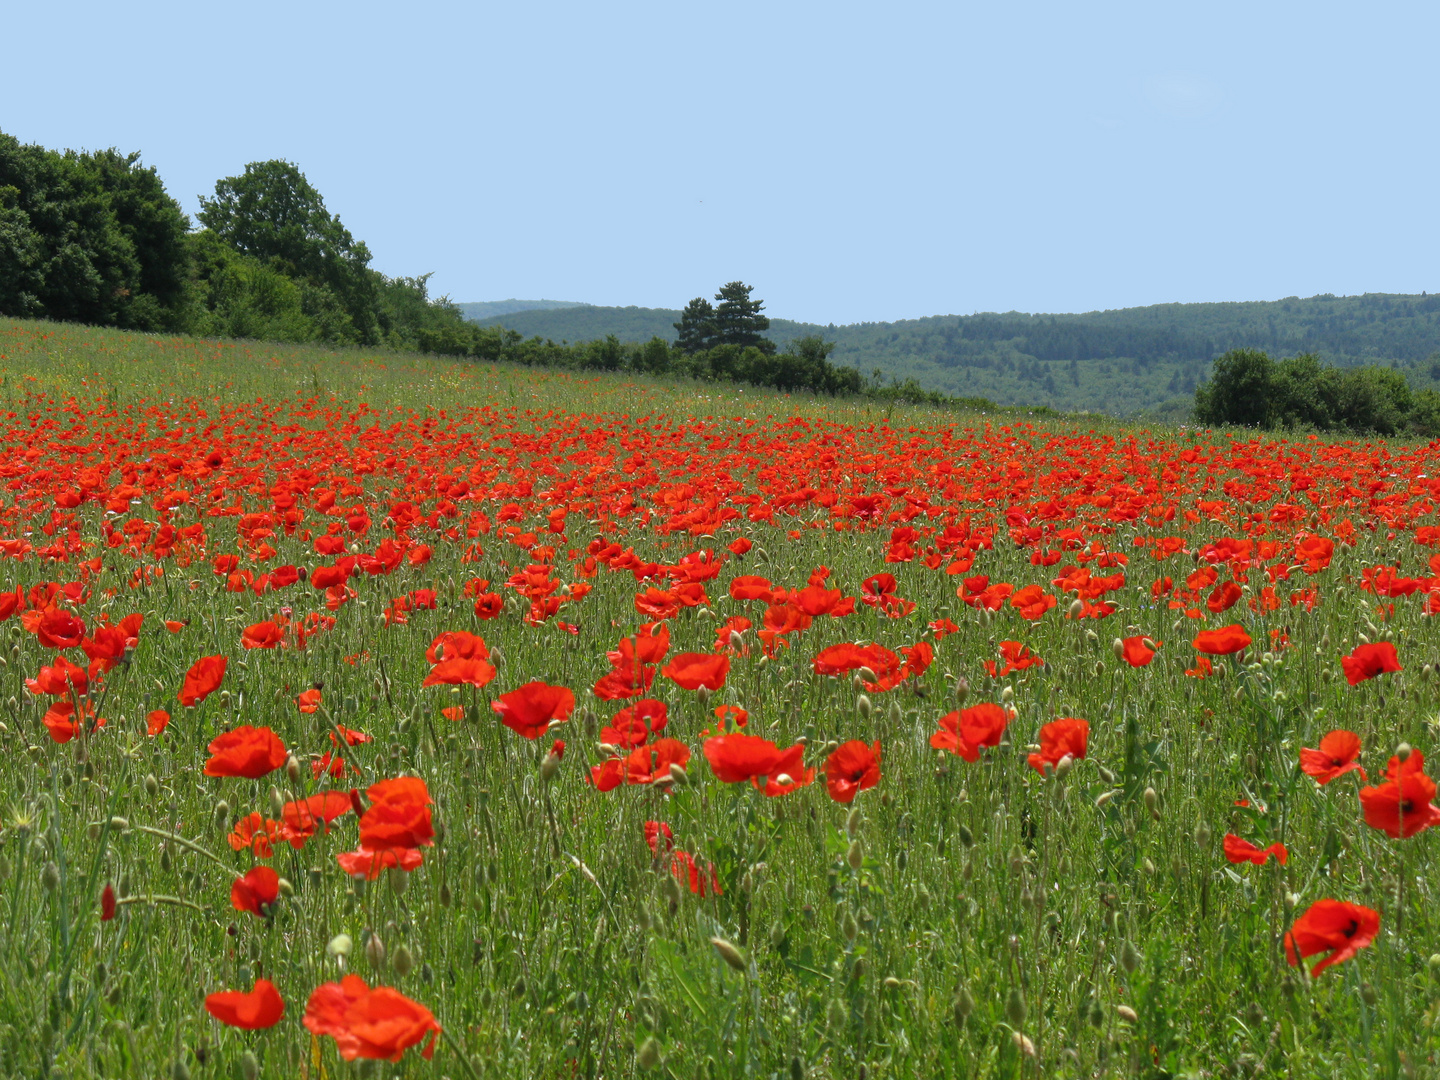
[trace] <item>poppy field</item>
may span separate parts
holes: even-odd
[[[0,341],[0,1074],[59,1077],[1300,1077],[1434,1076],[1440,994],[1434,759],[1440,734],[1440,480],[1436,447],[888,411],[757,395],[381,356],[361,361],[99,332],[6,322]]]

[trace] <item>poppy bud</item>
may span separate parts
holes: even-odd
[[[872,703],[869,697],[864,694],[859,694],[856,699],[856,710],[859,716],[863,719],[867,719],[871,716],[872,708]]]
[[[386,951],[382,938],[372,932],[367,941],[365,947],[366,958],[371,967],[378,970],[384,966],[386,955]]]
[[[272,787],[270,791],[270,799],[272,814],[277,819],[282,818],[285,802],[283,797],[277,788]]]
[[[954,694],[957,704],[963,704],[967,697],[969,692],[969,685],[968,680],[964,677],[960,677],[956,682]]]
[[[1003,688],[1001,695],[1001,700],[1007,704],[1013,701],[1014,697],[1014,691],[1013,686],[1008,685]]]
[[[1120,952],[1120,964],[1127,974],[1133,974],[1139,966],[1142,958],[1134,944],[1127,938],[1122,944]]]
[[[348,934],[342,933],[333,937],[327,945],[327,953],[331,956],[341,960],[349,956],[353,949],[353,940]]]
[[[636,914],[637,924],[642,932],[649,932],[651,925],[651,918],[648,910],[643,904],[638,907]]]
[[[1123,640],[1117,638],[1112,643],[1112,650],[1117,660],[1123,660],[1125,656],[1125,648]]]
[[[258,1080],[260,1069],[258,1060],[253,1051],[247,1050],[240,1059],[239,1072],[242,1080]]]
[[[1203,849],[1208,848],[1210,842],[1212,838],[1212,833],[1207,824],[1203,820],[1196,823],[1193,835],[1197,846]]]
[[[847,836],[853,839],[857,834],[862,821],[860,811],[858,806],[853,806],[847,815],[846,822],[846,830]]]
[[[1012,987],[1008,995],[1005,1008],[1007,1020],[1013,1028],[1019,1030],[1023,1027],[1027,1014],[1027,1009],[1023,994],[1019,987]]]
[[[300,764],[293,754],[288,757],[285,767],[287,779],[293,784],[298,784],[302,776]]]
[[[859,927],[852,912],[847,911],[841,923],[841,929],[842,933],[848,942],[853,942],[858,934]]]
[[[641,1068],[647,1070],[652,1070],[660,1064],[661,1056],[657,1040],[652,1036],[644,1042],[637,1053],[637,1061]]]
[[[557,775],[561,759],[554,753],[550,751],[543,760],[541,765],[540,772],[541,779],[543,783],[550,783]]]
[[[1284,907],[1287,912],[1293,911],[1298,904],[1300,897],[1295,892],[1286,892],[1284,899]]]
[[[1440,971],[1440,953],[1434,953],[1427,959],[1427,965],[1431,972],[1435,972]]]
[[[229,830],[229,826],[230,806],[223,798],[214,805],[213,813],[215,826],[223,832]]]
[[[48,861],[42,869],[40,877],[41,885],[45,892],[52,893],[57,889],[60,883],[60,875],[58,865],[53,861]]]
[[[1403,742],[1396,747],[1394,756],[1402,763],[1407,761],[1413,751],[1412,747],[1409,743]]]
[[[1024,1056],[1032,1058],[1036,1057],[1036,1051],[1033,1042],[1029,1038],[1019,1031],[1012,1032],[1012,1041],[1018,1051]]]
[[[662,890],[668,903],[669,908],[673,915],[681,900],[681,893],[679,885],[674,876],[668,874],[664,879]]]
[[[1056,778],[1062,780],[1066,777],[1071,770],[1074,764],[1074,760],[1073,756],[1066,753],[1054,767],[1054,773]]]
[[[173,1063],[170,1072],[171,1080],[191,1080],[191,1073],[183,1059],[177,1058]]]
[[[1138,1022],[1138,1014],[1132,1007],[1125,1005],[1118,1005],[1115,1009],[1116,1013],[1121,1019],[1133,1024]]]
[[[172,859],[168,844],[162,844],[160,850],[160,866],[163,872],[169,873],[172,868]]]
[[[892,699],[887,714],[887,718],[892,725],[899,725],[903,720],[903,711],[897,701]]]
[[[1068,617],[1072,619],[1076,619],[1080,617],[1084,610],[1084,604],[1078,597],[1072,601],[1067,610]]]
[[[390,867],[387,871],[387,880],[392,893],[398,896],[405,894],[409,886],[409,874],[398,867]]]
[[[1143,794],[1143,799],[1146,807],[1153,817],[1158,817],[1158,794],[1153,787],[1147,787]]]
[[[498,670],[504,667],[505,659],[503,650],[499,645],[490,647],[490,663]]]
[[[832,1029],[841,1029],[846,1025],[847,1015],[844,1006],[838,1001],[832,1000],[827,1012],[827,1022]]]
[[[1374,1007],[1378,1000],[1378,994],[1372,983],[1364,982],[1361,988],[1361,996],[1366,1005]]]
[[[1096,677],[1103,676],[1106,670],[1104,662],[1097,660],[1095,665],[1094,672]]]
[[[717,937],[712,937],[710,941],[722,958],[732,969],[744,973],[746,966],[746,961],[742,952],[735,946],[727,940]]]
[[[147,774],[144,780],[144,785],[147,795],[154,797],[158,794],[159,788],[159,784],[157,778],[152,774]]]
[[[975,842],[973,834],[969,828],[963,824],[958,827],[957,833],[958,837],[965,848],[971,848]]]
[[[1115,789],[1104,792],[1095,799],[1094,804],[1097,809],[1101,809],[1111,801],[1118,793]]]
[[[1116,775],[1110,770],[1103,766],[1098,766],[1098,773],[1102,781],[1108,785],[1114,785],[1116,781]]]
[[[854,839],[850,845],[847,854],[847,862],[851,869],[857,871],[860,869],[863,863],[863,848],[859,839]]]
[[[968,1017],[974,1010],[976,1004],[974,999],[967,987],[962,986],[957,993],[952,1006],[953,1013],[957,1026],[962,1026]]]
[[[414,968],[414,961],[413,956],[407,947],[402,944],[395,951],[392,961],[392,966],[397,976],[401,978],[407,977]]]

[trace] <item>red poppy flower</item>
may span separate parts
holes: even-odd
[[[1249,646],[1253,642],[1250,636],[1238,623],[1229,626],[1212,630],[1205,630],[1198,633],[1192,644],[1197,651],[1211,655],[1226,655],[1236,653]]]
[[[279,876],[272,868],[258,865],[232,883],[231,899],[233,907],[239,911],[248,911],[261,918],[266,916],[279,894]]]
[[[272,620],[268,620],[247,626],[242,633],[241,642],[242,646],[247,649],[274,649],[283,643],[284,632],[280,625]]]
[[[1424,758],[1421,752],[1413,750],[1403,763],[1396,757],[1390,758],[1386,773],[1387,780],[1384,784],[1362,788],[1359,795],[1366,824],[1396,839],[1412,836],[1440,822],[1440,809],[1431,804],[1437,790],[1436,783],[1423,772]]]
[[[34,631],[41,646],[48,649],[64,649],[78,647],[87,633],[85,623],[77,617],[59,608],[50,608],[42,613],[35,626]]]
[[[300,693],[297,698],[297,709],[303,714],[312,714],[317,712],[322,700],[322,691],[312,688]]]
[[[742,733],[732,733],[707,739],[703,746],[705,756],[715,775],[724,783],[735,783],[749,780],[755,788],[771,796],[784,794],[813,781],[815,770],[803,766],[803,743],[782,751],[767,739]],[[762,777],[768,781],[762,789],[759,782]]]
[[[724,686],[730,667],[730,656],[721,654],[683,653],[676,656],[660,671],[683,689],[694,690],[703,687],[709,690],[718,690]]]
[[[1300,753],[1300,763],[1302,771],[1323,785],[1353,770],[1358,770],[1363,780],[1366,775],[1356,760],[1361,752],[1361,740],[1355,733],[1343,729],[1330,732],[1322,738],[1318,749],[1301,748]]]
[[[867,667],[879,676],[897,670],[900,666],[899,656],[877,644],[862,646],[845,641],[822,650],[815,658],[812,665],[815,673],[825,675],[837,675]]]
[[[284,1014],[284,1002],[275,986],[265,978],[257,978],[252,992],[224,991],[210,994],[205,999],[204,1004],[206,1009],[214,1018],[227,1025],[245,1030],[261,1030],[271,1028],[282,1019]]]
[[[1233,865],[1247,862],[1263,866],[1272,856],[1283,866],[1288,862],[1288,852],[1283,844],[1276,842],[1263,849],[1259,848],[1251,842],[1228,832],[1223,840],[1223,851],[1226,858]]]
[[[1153,659],[1160,644],[1155,642],[1153,648],[1146,644],[1147,638],[1138,635],[1121,639],[1122,646],[1121,657],[1128,664],[1133,667],[1143,667],[1149,665]]]
[[[1243,595],[1241,588],[1233,580],[1223,582],[1217,585],[1206,600],[1206,607],[1211,613],[1218,614],[1227,610],[1235,604]]]
[[[210,757],[204,769],[205,775],[216,777],[238,777],[258,779],[284,765],[288,756],[287,748],[277,735],[268,727],[257,728],[244,725],[218,737],[209,744]]]
[[[503,695],[491,703],[492,707],[507,727],[530,740],[539,739],[553,724],[567,721],[576,704],[573,692],[564,686],[552,686],[540,681],[533,681]]]
[[[1048,765],[1052,770],[1066,757],[1076,760],[1085,759],[1087,751],[1089,726],[1087,720],[1076,718],[1061,718],[1042,726],[1039,733],[1041,749],[1039,753],[1030,753],[1027,758],[1028,764],[1043,776]]]
[[[466,711],[465,707],[461,706],[451,706],[440,709],[442,716],[453,722],[458,722],[464,719]]]
[[[773,589],[772,583],[764,577],[753,575],[742,575],[732,579],[729,588],[729,594],[734,599],[743,601],[755,599],[767,602],[771,600]]]
[[[672,739],[660,739],[652,744],[635,749],[625,759],[625,782],[629,784],[650,784],[668,781],[671,776],[671,764],[685,770],[691,755],[689,748],[682,742]]]
[[[89,691],[89,676],[86,668],[73,663],[62,655],[56,655],[53,665],[41,667],[35,679],[25,679],[25,687],[31,694],[53,696],[69,695],[72,689],[78,695],[84,697]]]
[[[433,1014],[422,1005],[387,987],[370,988],[356,975],[347,975],[338,983],[325,983],[315,989],[308,1001],[303,1021],[305,1027],[315,1035],[330,1035],[335,1041],[341,1057],[347,1061],[363,1058],[398,1062],[407,1048],[423,1043],[421,1054],[427,1060],[433,1055],[436,1037],[441,1029]]]
[[[655,821],[645,821],[643,828],[646,842],[653,854],[660,854],[661,842],[663,838],[666,853],[673,848],[673,832],[668,824]]]
[[[758,776],[750,781],[754,787],[768,797],[772,798],[788,794],[797,789],[813,782],[816,772],[815,768],[805,766],[803,762],[804,744],[798,743],[785,750],[780,751],[775,763],[775,772],[767,776],[765,785],[761,787]]]
[[[187,671],[182,688],[178,696],[179,701],[188,708],[197,705],[217,689],[224,677],[228,660],[223,655],[202,657]]]
[[[102,891],[101,898],[101,922],[112,921],[117,913],[117,899],[113,886],[107,882]]]
[[[421,686],[444,685],[471,685],[478,688],[487,685],[496,675],[497,669],[486,660],[477,658],[465,659],[443,660],[433,666],[431,671]]]
[[[154,737],[163,733],[170,721],[170,714],[164,710],[156,709],[147,714],[147,735]]]
[[[929,737],[932,748],[951,751],[969,762],[977,762],[980,748],[998,746],[1010,718],[1005,709],[992,703],[983,703],[976,706],[947,714],[938,720],[942,730]]]
[[[880,780],[881,746],[877,739],[872,746],[858,740],[850,740],[837,747],[826,760],[825,771],[828,794],[834,801],[847,804],[853,801],[859,791],[874,787]]]
[[[778,747],[772,742],[761,737],[740,733],[733,733],[707,739],[703,745],[703,752],[715,775],[724,783],[735,783],[770,774],[775,770],[779,755]]]
[[[1309,907],[1294,923],[1284,940],[1290,966],[1298,966],[1303,958],[1325,952],[1330,954],[1311,970],[1311,975],[1316,976],[1327,968],[1355,956],[1359,950],[1370,945],[1379,931],[1380,917],[1378,912],[1370,908],[1333,899],[1322,899]]]
[[[53,742],[65,744],[80,735],[82,722],[93,722],[97,729],[105,726],[106,721],[102,718],[94,719],[94,712],[88,702],[82,701],[78,713],[73,701],[59,701],[52,704],[41,718]]]
[[[488,660],[490,655],[488,648],[483,638],[478,635],[464,631],[445,631],[436,636],[426,651],[426,659],[433,665],[443,660],[474,659]]]
[[[343,792],[328,791],[284,804],[281,815],[285,826],[281,834],[297,850],[303,848],[305,841],[318,830],[328,831],[330,823],[347,813],[353,808],[349,795]]]
[[[1342,667],[1348,683],[1353,686],[1383,673],[1403,671],[1399,663],[1394,645],[1386,640],[1374,643],[1358,645],[1349,655],[1341,658]]]
[[[240,851],[250,848],[256,858],[270,858],[273,854],[273,846],[280,838],[280,827],[279,823],[265,819],[257,811],[238,820],[232,830],[227,836],[227,840],[232,849]]]
[[[742,556],[748,553],[751,549],[753,545],[749,539],[744,537],[739,537],[726,546],[736,556]]]
[[[339,853],[335,858],[344,872],[353,877],[362,877],[368,880],[376,880],[385,869],[398,869],[408,873],[423,864],[423,855],[418,849],[406,848],[389,848],[374,850],[362,846],[355,851]]]
[[[372,804],[360,819],[360,846],[373,851],[390,848],[413,849],[433,843],[434,832],[430,807],[432,802],[424,781],[418,778],[405,777],[376,783],[365,792]]]

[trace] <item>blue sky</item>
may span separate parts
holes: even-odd
[[[0,131],[53,147],[139,149],[187,210],[248,162],[278,157],[296,161],[386,274],[434,273],[432,288],[459,301],[538,297],[673,308],[734,278],[751,283],[773,316],[836,324],[984,310],[1078,311],[1172,301],[1234,300],[1439,289],[1440,69],[1433,60],[1440,10],[1434,3],[833,3],[342,4],[256,0],[243,4],[8,4]]]

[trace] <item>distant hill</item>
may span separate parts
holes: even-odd
[[[1440,295],[1373,294],[1351,297],[1324,295],[1267,302],[1169,304],[1077,314],[982,313],[969,316],[949,315],[893,322],[822,326],[773,318],[770,336],[780,344],[810,333],[837,344],[831,360],[890,378],[914,378],[927,388],[987,398],[1003,404],[1049,405],[1062,410],[1092,410],[1120,415],[1183,409],[1215,357],[1234,347],[1259,347],[1278,357],[1311,351],[1340,367],[1379,362],[1403,369],[1414,386],[1440,388]],[[615,334],[621,341],[638,342],[657,336],[673,341],[680,310],[579,305],[561,309],[515,312],[478,321],[557,341],[588,341]]]
[[[478,322],[500,316],[529,311],[562,309],[587,306],[580,302],[508,299],[497,301],[460,303],[456,305],[467,320]]]

